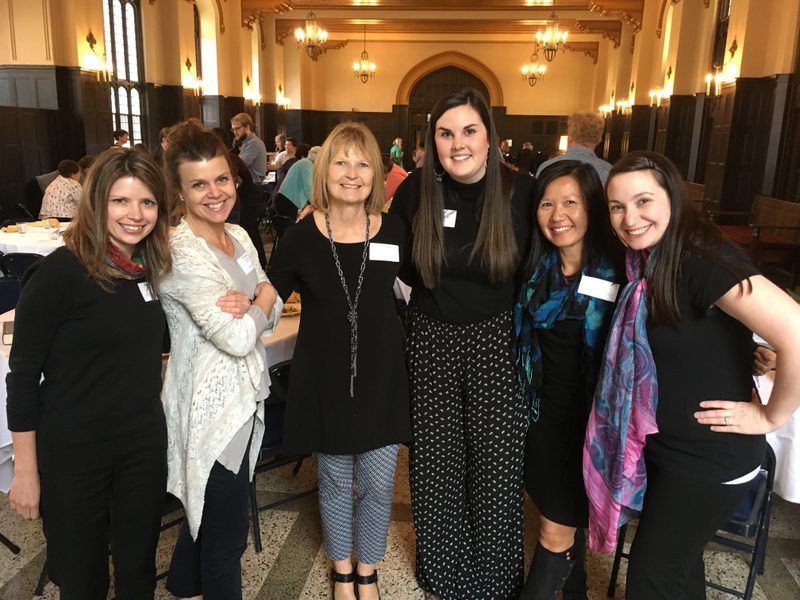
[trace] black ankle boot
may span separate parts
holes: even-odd
[[[573,569],[562,587],[563,600],[587,600],[586,548],[585,531],[582,529],[577,529],[575,536],[575,542],[570,550],[575,561]]]
[[[532,563],[519,600],[554,600],[557,592],[561,590],[573,567],[575,561],[572,556],[571,549],[565,552],[553,553],[537,543]]]

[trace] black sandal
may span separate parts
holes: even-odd
[[[341,584],[353,583],[357,579],[354,571],[345,574],[337,572],[335,569],[331,569],[332,589],[332,594],[335,599],[335,587],[336,583],[343,583]],[[354,585],[354,592],[357,596],[356,590]]]
[[[370,585],[375,584],[378,589],[378,596],[379,600],[381,597],[379,588],[377,584],[378,580],[378,573],[376,568],[372,574],[364,576],[360,575],[355,575],[355,581],[357,586],[362,585]]]

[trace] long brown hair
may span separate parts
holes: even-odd
[[[478,253],[482,253],[481,265],[488,269],[490,280],[494,283],[504,282],[516,272],[519,259],[519,251],[513,229],[511,203],[513,188],[512,173],[506,168],[501,168],[501,160],[496,131],[487,102],[479,92],[472,88],[447,94],[437,102],[431,113],[425,140],[427,150],[421,169],[420,203],[413,222],[413,261],[426,287],[433,288],[439,284],[442,267],[446,260],[442,217],[446,193],[452,193],[447,185],[437,181],[435,172],[443,169],[436,151],[435,136],[437,122],[446,111],[459,106],[468,105],[478,113],[487,131],[489,146],[486,173],[481,197],[476,207],[479,223],[478,233],[469,257],[471,262]]]
[[[162,172],[148,154],[122,147],[115,147],[104,152],[92,166],[84,186],[81,200],[76,216],[71,225],[64,233],[65,244],[78,258],[87,270],[91,278],[105,291],[113,291],[114,277],[106,265],[105,258],[109,241],[108,222],[108,206],[110,190],[114,183],[124,177],[135,177],[148,187],[157,203],[157,220],[153,231],[137,246],[147,267],[146,279],[153,290],[157,292],[159,279],[171,271],[172,265],[169,243],[169,217],[171,206]]]
[[[629,154],[615,163],[609,174],[606,189],[616,175],[645,170],[649,171],[659,186],[665,191],[670,202],[670,219],[662,237],[655,246],[647,263],[648,293],[649,312],[654,322],[664,324],[677,324],[681,321],[678,299],[678,285],[687,256],[693,253],[725,269],[738,279],[740,294],[746,291],[742,282],[747,279],[749,290],[749,281],[743,264],[721,254],[719,248],[724,242],[723,236],[714,225],[700,217],[690,205],[686,187],[678,170],[668,158],[656,152],[648,151],[637,151]]]

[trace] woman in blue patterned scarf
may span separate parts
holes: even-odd
[[[586,589],[584,528],[588,526],[588,503],[583,484],[581,461],[584,434],[605,340],[621,276],[621,247],[613,239],[600,179],[590,165],[576,161],[559,161],[543,171],[538,179],[534,203],[539,228],[535,231],[527,264],[529,277],[521,289],[515,309],[516,359],[520,381],[531,406],[531,422],[526,441],[526,489],[540,511],[540,536],[521,598],[525,600],[552,599],[563,588],[565,599],[586,599]]]

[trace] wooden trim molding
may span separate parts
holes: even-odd
[[[395,105],[408,105],[413,88],[423,77],[439,69],[452,66],[465,70],[481,80],[486,86],[489,93],[489,103],[491,107],[504,106],[503,92],[499,81],[493,71],[477,60],[460,52],[448,51],[428,58],[410,69],[401,82],[398,88]]]
[[[13,4],[13,0],[8,0],[8,18],[10,42],[11,54],[12,60],[17,61],[17,54],[14,17]]]

